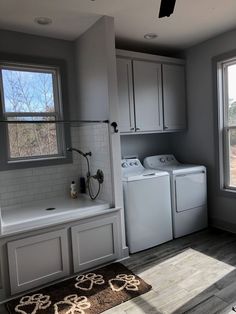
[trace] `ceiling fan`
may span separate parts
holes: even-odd
[[[159,18],[165,17],[169,17],[174,11],[176,0],[161,0],[161,2],[159,14]]]

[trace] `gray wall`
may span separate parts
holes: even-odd
[[[236,199],[229,196],[222,195],[219,190],[218,183],[218,164],[216,159],[217,153],[215,126],[214,110],[217,108],[217,104],[214,100],[213,83],[213,73],[212,58],[221,54],[226,53],[236,49],[236,31],[231,31],[193,47],[186,51],[187,67],[187,87],[188,109],[188,131],[184,133],[173,135],[171,139],[172,148],[176,155],[183,161],[206,165],[208,169],[208,187],[209,199],[210,217],[215,224],[224,226],[232,229],[236,227]]]
[[[172,149],[170,143],[170,139],[171,135],[169,134],[146,134],[144,135],[125,135],[121,136],[121,145],[122,157],[127,156],[138,156],[138,159],[139,157],[142,162],[144,158],[144,157],[158,154],[162,154],[171,153]]]
[[[31,35],[27,34],[4,30],[0,30],[0,53],[8,53],[20,55],[26,55],[26,56],[56,59],[61,59],[65,61],[67,66],[68,94],[68,104],[65,104],[66,106],[70,105],[69,111],[72,117],[74,117],[77,110],[77,105],[75,87],[75,72],[74,49],[74,44],[73,42],[49,38]]]
[[[107,59],[106,23],[102,17],[87,31],[76,40],[76,59],[77,81],[76,83],[78,95],[79,111],[79,118],[83,120],[105,120],[109,119],[109,99]]]

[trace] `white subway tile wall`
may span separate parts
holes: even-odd
[[[109,132],[107,124],[95,124],[91,125],[87,124],[80,127],[79,138],[78,137],[79,147],[82,151],[87,152],[92,151],[92,156],[88,158],[90,158],[91,170],[90,168],[91,175],[94,175],[98,169],[102,170],[104,174],[104,181],[101,187],[99,198],[108,202],[111,204],[113,199],[113,194],[111,176],[110,148],[109,143]],[[87,168],[87,164],[85,159],[80,155],[80,164],[82,168],[82,175],[86,178]],[[95,195],[98,188],[98,184],[96,180],[91,180],[93,192]]]
[[[86,175],[87,170],[84,158],[76,153],[73,153],[73,163],[71,164],[43,167],[6,171],[0,172],[0,205],[2,209],[11,208],[27,202],[61,196],[69,196],[70,184],[74,179],[77,183],[81,175]],[[110,162],[109,141],[108,126],[105,124],[95,124],[71,128],[71,134],[72,146],[79,149],[92,152],[91,163],[91,173],[95,174],[98,167],[104,171],[105,179],[101,192],[98,198],[112,203],[111,172]]]

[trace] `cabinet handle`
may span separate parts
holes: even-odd
[[[131,130],[131,131],[136,129],[133,127],[129,129]]]
[[[168,125],[167,127],[165,124],[164,129],[168,129]]]
[[[140,131],[140,128],[137,128],[134,130],[139,131]]]

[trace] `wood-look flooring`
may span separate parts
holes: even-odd
[[[146,294],[122,304],[105,312],[107,314],[139,314],[143,313],[154,314],[164,314],[171,313],[178,314],[182,313],[205,314],[233,314],[232,306],[236,304],[236,235],[213,229],[204,231],[172,241],[154,248],[133,255],[128,259],[122,263],[135,273],[143,278],[147,282],[152,285],[152,290]],[[8,313],[2,308],[0,308],[0,314]]]

